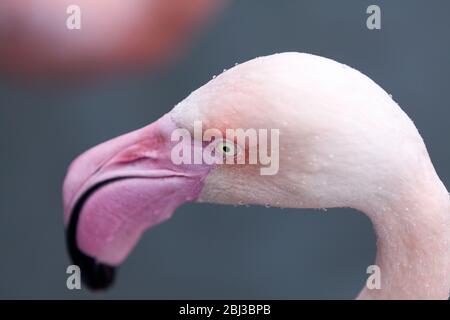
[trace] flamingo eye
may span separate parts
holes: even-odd
[[[238,154],[240,153],[240,149],[239,146],[228,140],[223,140],[219,142],[216,147],[216,151],[226,157],[239,155]]]

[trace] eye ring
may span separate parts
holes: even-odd
[[[241,151],[239,146],[233,142],[229,140],[224,139],[220,141],[219,141],[216,146],[215,148],[218,153],[225,157],[234,157],[241,153],[239,152]]]

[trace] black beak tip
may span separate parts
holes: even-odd
[[[66,237],[69,254],[73,264],[78,266],[80,269],[82,282],[90,289],[94,291],[104,290],[109,288],[113,284],[115,276],[115,267],[104,264],[97,261],[92,257],[85,254],[78,248],[76,240],[76,229],[78,217],[75,216],[75,219],[72,218],[67,229]]]
[[[80,255],[76,258],[72,257],[74,263],[80,267],[81,273],[81,278],[83,283],[90,289],[94,291],[99,291],[107,289],[113,284],[115,276],[115,268],[111,266],[98,262],[94,259],[80,252]]]
[[[115,277],[115,267],[106,264],[100,263],[93,258],[87,255],[80,251],[76,244],[75,238],[70,236],[70,232],[68,232],[67,242],[70,256],[73,264],[77,265],[80,269],[82,282],[90,289],[94,291],[98,291],[107,289],[113,284]]]
[[[108,289],[113,284],[115,277],[115,267],[95,261],[96,259],[85,254],[78,248],[76,238],[78,222],[82,207],[87,198],[98,189],[110,181],[106,181],[93,187],[84,194],[77,202],[73,210],[66,232],[67,246],[72,262],[80,268],[82,282],[90,289],[94,291],[98,291]]]

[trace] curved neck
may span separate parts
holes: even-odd
[[[450,288],[450,204],[449,195],[446,189],[434,172],[431,177],[411,184],[407,184],[406,189],[397,184],[396,189],[388,192],[378,201],[373,202],[369,210],[363,210],[371,219],[377,235],[377,256],[375,264],[380,268],[381,287],[377,289],[369,289],[366,285],[357,299],[448,299]]]

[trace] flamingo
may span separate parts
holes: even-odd
[[[64,214],[69,251],[75,264],[80,265],[85,282],[93,288],[106,288],[114,279],[114,268],[122,263],[145,230],[170,218],[176,208],[186,202],[203,202],[225,204],[271,205],[275,207],[310,208],[351,207],[367,215],[372,221],[377,237],[376,263],[381,273],[381,287],[377,289],[362,288],[358,299],[448,299],[450,287],[450,207],[449,194],[435,171],[422,138],[411,120],[382,88],[357,70],[333,60],[305,53],[288,52],[257,58],[238,65],[216,77],[195,91],[154,123],[96,146],[78,157],[70,166],[63,186]],[[260,175],[261,164],[174,164],[171,160],[171,149],[175,146],[170,134],[177,129],[193,130],[193,122],[202,120],[204,129],[215,128],[222,131],[228,128],[279,128],[279,171],[273,175]],[[233,150],[240,148],[242,157],[258,146],[236,145],[236,141],[226,141]],[[193,152],[204,144],[189,143],[187,147]]]
[[[0,4],[0,70],[28,77],[44,75],[51,76],[67,76],[104,73],[119,70],[139,67],[145,65],[153,69],[166,63],[177,55],[196,31],[216,12],[223,6],[223,1],[195,0],[124,0],[79,0],[75,1],[63,0],[2,0]],[[81,11],[81,30],[69,30],[66,26],[66,21],[70,16],[68,8],[75,3]]]

